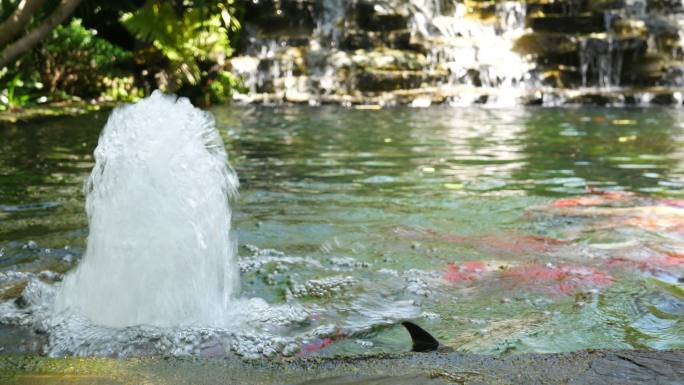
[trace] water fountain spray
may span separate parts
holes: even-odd
[[[238,179],[227,161],[227,155],[211,114],[194,108],[188,100],[155,92],[151,96],[136,103],[115,109],[102,132],[95,153],[95,165],[85,185],[86,209],[89,221],[89,234],[86,252],[77,269],[66,277],[57,296],[56,307],[59,312],[68,309],[79,312],[100,325],[119,327],[136,325],[173,326],[224,326],[230,316],[229,303],[238,286],[238,274],[234,258],[234,245],[230,233],[231,208],[230,200],[237,195]]]

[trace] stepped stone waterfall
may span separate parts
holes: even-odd
[[[392,105],[397,104],[427,105],[435,103],[463,104],[484,103],[499,105],[522,104],[681,104],[684,84],[684,0],[629,0],[607,1],[570,0],[489,1],[463,0],[299,0],[293,1],[259,0],[247,3],[244,30],[232,63],[233,71],[244,78],[246,92],[235,97],[250,102],[276,103],[283,102],[318,104],[323,103]]]

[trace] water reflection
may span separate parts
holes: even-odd
[[[676,163],[682,142],[676,139],[681,131],[677,124],[682,117],[681,111],[665,109],[565,109],[561,110],[548,110],[532,115],[527,119],[525,132],[520,138],[524,142],[527,164],[515,178],[536,180],[533,193],[581,193],[585,185],[599,186],[648,193],[675,193],[679,190],[682,170]],[[674,188],[666,188],[668,184]]]
[[[386,184],[394,188],[404,183],[418,189],[428,184],[436,195],[448,184],[452,187],[463,185],[465,190],[484,191],[523,192],[534,195],[579,194],[587,184],[650,193],[672,194],[681,190],[682,182],[681,111],[673,109],[519,109],[515,110],[434,108],[421,110],[391,109],[376,111],[341,110],[337,108],[298,108],[284,107],[269,109],[253,107],[248,113],[217,111],[240,138],[234,138],[230,143],[240,155],[250,160],[245,166],[251,172],[262,166],[272,168],[277,177],[289,182],[312,181],[324,178],[326,183],[353,183],[344,187],[363,190],[367,184],[373,184],[371,193]],[[242,173],[247,182],[258,179],[254,172]]]

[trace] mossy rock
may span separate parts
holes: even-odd
[[[352,54],[351,59],[354,65],[364,68],[379,70],[397,71],[408,70],[421,70],[427,67],[428,63],[426,57],[422,54],[411,51],[390,49],[378,49],[374,50],[357,50]]]
[[[13,300],[20,297],[28,282],[25,280],[14,282],[0,289],[0,301],[4,301]]]
[[[595,13],[588,14],[576,15],[565,16],[567,15],[553,15],[538,17],[532,17],[528,19],[528,26],[537,32],[552,32],[570,34],[581,34],[605,32],[605,22],[603,14]]]
[[[581,75],[577,67],[564,65],[556,65],[545,69],[540,76],[543,85],[560,89],[570,89],[581,85]]]
[[[584,9],[587,11],[600,13],[609,10],[613,10],[624,9],[627,5],[625,0],[591,0],[584,2]]]
[[[673,106],[677,106],[682,104],[682,94],[678,92],[667,91],[665,92],[661,92],[656,94],[651,100],[652,104],[660,105]]]
[[[370,31],[389,31],[407,29],[410,16],[406,9],[398,5],[394,5],[388,4],[386,7],[382,2],[363,0],[357,3],[354,10],[357,25],[360,29]]]
[[[261,37],[277,38],[290,37],[306,37],[310,36],[316,26],[315,17],[313,13],[315,2],[314,0],[299,0],[297,1],[245,1],[243,5],[245,8],[245,14],[243,23],[251,29],[258,31],[257,35]]]
[[[573,35],[554,33],[546,33],[536,32],[527,34],[522,36],[515,42],[514,49],[517,53],[524,54],[541,55],[545,56],[553,54],[561,54],[577,51],[577,40]]]
[[[363,70],[358,73],[356,77],[356,88],[363,92],[382,92],[399,90],[420,88],[429,85],[433,85],[447,79],[448,75],[447,71],[398,71],[376,70]]]
[[[622,103],[624,102],[624,97],[622,94],[614,93],[602,93],[598,92],[596,93],[584,93],[568,98],[565,103],[566,104],[596,105],[603,106]]]
[[[368,31],[356,29],[352,29],[346,31],[343,39],[341,43],[341,48],[348,50],[356,50],[361,49],[366,50],[384,47],[395,49],[411,49],[411,30],[405,29],[390,31]]]
[[[630,84],[641,86],[654,86],[661,80],[666,72],[666,57],[660,54],[648,53],[640,56],[632,57],[625,61],[623,65],[623,78]]]
[[[648,32],[646,24],[643,20],[629,19],[622,19],[616,21],[613,25],[614,32],[621,36],[647,36]]]
[[[541,0],[543,1],[528,0],[526,3],[527,15],[568,15],[575,14],[582,10],[582,4],[575,4],[571,1],[561,1]]]

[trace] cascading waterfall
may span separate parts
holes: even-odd
[[[604,10],[604,32],[580,37],[578,49],[582,86],[600,89],[614,89],[623,86],[623,70],[627,52],[641,51],[652,57],[660,57],[669,66],[659,81],[658,86],[680,86],[678,73],[682,72],[683,66],[670,66],[677,62],[681,62],[682,57],[679,53],[684,45],[684,22],[681,16],[682,6],[670,2],[663,10],[650,9],[647,0],[625,0],[623,8]],[[635,37],[635,32],[622,32],[615,28],[617,24],[621,24],[623,29],[635,26],[642,28],[641,35],[648,31],[647,35]]]
[[[622,2],[593,2],[574,0],[558,0],[553,2],[436,0],[301,0],[294,2],[262,0],[247,5],[247,15],[259,15],[245,21],[244,46],[232,60],[234,72],[244,77],[250,92],[236,96],[247,101],[272,102],[363,104],[406,104],[422,106],[438,103],[462,104],[483,103],[499,105],[519,104],[631,103],[640,99],[639,93],[660,93],[659,103],[676,104],[684,76],[684,6],[680,1],[650,2],[643,0],[626,0]]]
[[[377,78],[380,90],[386,84],[393,88],[392,82],[401,83],[410,76],[418,78],[408,83],[440,87],[458,85],[502,91],[513,89],[519,90],[529,83],[532,64],[512,50],[514,41],[525,29],[525,5],[518,1],[508,1],[497,4],[495,22],[486,23],[467,16],[466,6],[458,1],[429,0],[358,2],[343,2],[339,0],[320,0],[303,3],[298,9],[303,20],[311,19],[309,40],[303,41],[298,35],[293,37],[268,31],[268,25],[246,25],[246,39],[248,43],[245,54],[232,59],[233,71],[242,76],[249,90],[249,94],[239,96],[247,100],[256,95],[317,103],[321,97],[354,92],[359,86],[374,93],[374,85],[369,85],[368,78]],[[407,74],[401,64],[395,69],[396,63],[410,62],[424,54],[425,71],[437,75]],[[384,73],[364,72],[369,63],[395,63],[380,70]],[[274,18],[284,16],[276,2],[262,5],[275,12]],[[422,54],[414,51],[416,41],[422,41],[427,49]],[[381,79],[383,73],[389,76],[388,80]],[[354,47],[363,47],[363,52]]]
[[[187,99],[155,93],[135,104],[118,108],[111,115],[100,137],[95,153],[95,165],[86,185],[86,209],[90,225],[87,249],[83,259],[75,271],[66,277],[56,299],[56,311],[71,310],[84,315],[97,324],[116,327],[136,325],[173,326],[197,325],[204,326],[222,326],[230,315],[228,304],[237,289],[238,277],[230,231],[231,209],[228,199],[237,195],[238,179],[227,163],[227,156],[211,115],[193,107]]]
[[[442,14],[439,6],[422,4],[415,7],[412,16],[415,21],[415,34],[433,30],[429,37],[435,38],[428,59],[433,67],[444,66],[449,69],[451,84],[463,84],[465,75],[474,70],[477,74],[476,85],[491,88],[509,88],[523,83],[532,65],[511,50],[514,40],[524,29],[525,8],[520,2],[504,2],[497,5],[496,25],[492,25],[468,18],[463,4],[456,3],[450,13]],[[434,1],[413,0],[413,3],[431,3]],[[434,10],[435,14],[424,14],[422,10]],[[421,26],[418,20],[430,24]]]
[[[592,86],[602,90],[620,86],[624,56],[624,50],[619,39],[617,39],[614,27],[615,22],[625,18],[645,18],[647,6],[645,0],[625,0],[624,9],[603,11],[604,33],[586,36],[580,38],[578,50],[582,87]]]
[[[501,33],[514,33],[524,30],[525,28],[526,8],[525,3],[517,1],[504,1],[496,4],[496,11],[498,28]]]
[[[615,48],[615,43],[613,38],[609,36],[605,39],[587,38],[580,40],[580,64],[582,79],[582,86],[586,87],[591,84],[603,89],[619,86],[620,82],[623,59],[622,53]]]
[[[344,19],[346,15],[346,8],[344,0],[328,0],[330,1],[325,1],[321,4],[320,17],[317,23],[314,33],[315,39],[312,40],[312,44],[318,44],[332,48],[338,47],[343,35],[344,30],[340,26],[344,23]]]

